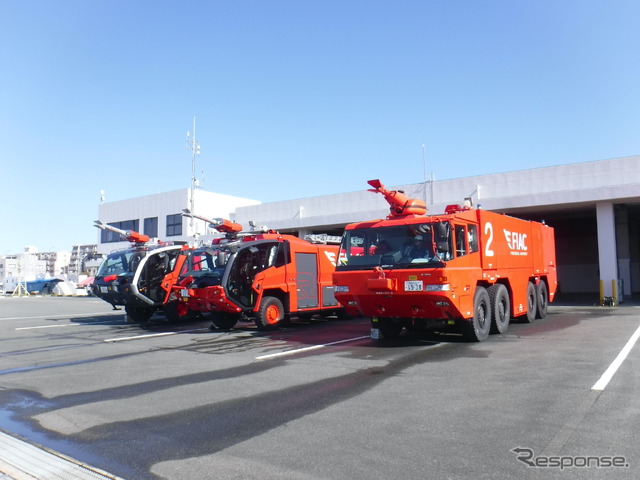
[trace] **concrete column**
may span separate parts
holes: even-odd
[[[603,295],[609,297],[613,296],[612,281],[617,281],[618,277],[618,273],[616,243],[615,218],[614,207],[612,202],[600,202],[596,204],[597,226],[598,248],[600,280],[603,284]]]
[[[623,291],[617,292],[620,295],[630,296],[632,291],[631,278],[631,257],[630,238],[628,218],[628,210],[624,207],[618,207],[616,214],[616,234],[617,244],[616,242],[618,261],[618,277],[623,280]]]

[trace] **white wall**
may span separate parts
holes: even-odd
[[[208,233],[205,223],[200,220],[194,221],[192,230],[189,218],[183,218],[183,235],[166,237],[166,215],[180,214],[183,209],[190,208],[190,189],[179,190],[113,202],[100,203],[98,210],[98,219],[105,223],[111,223],[139,219],[139,228],[142,232],[144,228],[144,218],[158,217],[158,238],[163,241],[178,242],[188,242],[193,240],[193,236],[196,232],[202,235]],[[240,197],[235,197],[202,190],[195,190],[195,213],[210,218],[220,217],[231,219],[235,216],[235,211],[238,207],[259,204],[259,201]],[[97,229],[96,235],[99,253],[108,253],[128,246],[128,241],[100,244],[101,230]]]
[[[472,197],[475,205],[481,204],[484,209],[500,211],[547,206],[559,206],[568,207],[573,204],[595,203],[599,201],[640,197],[640,156],[630,157],[478,176],[437,181],[426,185],[428,213],[442,213],[447,204],[461,204],[465,197]],[[363,178],[361,191],[260,204],[237,208],[236,220],[245,225],[250,219],[275,229],[311,227],[340,224],[385,217],[388,212],[388,205],[381,195],[367,191],[367,178]],[[397,186],[385,185],[389,189],[402,189],[411,197],[425,198],[425,185],[421,183]]]

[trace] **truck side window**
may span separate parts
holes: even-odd
[[[289,263],[289,257],[290,259],[289,250],[289,242],[278,242],[278,248],[277,257],[275,263],[275,267],[280,267],[285,265]]]
[[[455,225],[455,233],[456,253],[456,257],[460,257],[465,255],[468,253],[467,249],[466,236],[465,232],[466,230],[464,225]]]
[[[477,232],[477,225],[471,223],[468,227],[468,242],[470,250],[470,253],[474,253],[479,251],[478,237]]]
[[[436,250],[439,260],[446,261],[453,259],[453,250],[451,226],[448,222],[439,222],[433,224],[435,238]]]

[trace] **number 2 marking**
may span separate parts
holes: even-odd
[[[489,235],[489,237],[485,246],[485,256],[489,257],[494,256],[494,252],[491,248],[491,246],[493,239],[493,227],[491,223],[487,222],[485,225],[484,229],[484,233]]]

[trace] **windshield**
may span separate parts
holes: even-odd
[[[96,276],[117,275],[127,274],[132,275],[135,271],[141,260],[145,256],[147,252],[143,250],[125,250],[112,253],[107,256],[102,263],[99,268]]]
[[[429,223],[402,225],[386,227],[346,230],[343,236],[337,269],[344,270],[368,269],[377,266],[382,266],[386,268],[419,268],[429,264],[434,267],[452,258],[452,242],[451,227],[448,222],[435,222]]]
[[[187,260],[184,265],[180,276],[185,277],[189,275],[196,279],[207,278],[207,285],[221,285],[222,278],[230,253],[226,250],[218,249],[214,247],[210,247],[205,249],[199,249],[192,251],[189,255]]]

